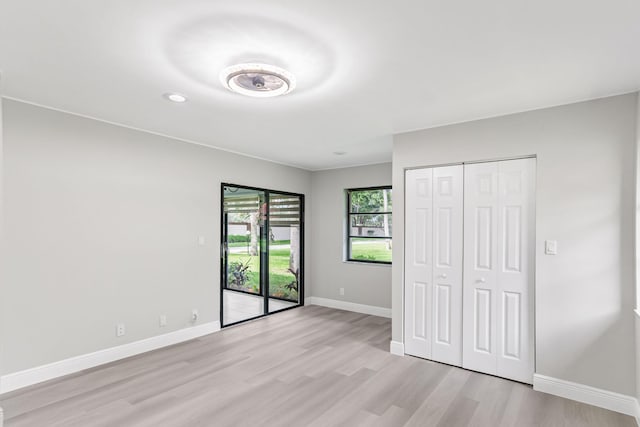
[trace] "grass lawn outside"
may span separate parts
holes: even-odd
[[[367,261],[392,262],[392,250],[387,245],[387,239],[373,239],[351,238],[351,259],[356,260]]]
[[[247,247],[247,243],[246,241],[244,242],[231,242],[227,243],[228,247]],[[271,240],[270,245],[290,245],[290,240],[275,240],[277,241],[272,241]]]
[[[283,249],[271,249],[269,252],[269,268],[270,266],[269,279],[270,289],[269,295],[273,297],[283,298],[289,300],[298,302],[298,294],[297,289],[289,289],[285,287],[295,280],[295,276],[288,270],[289,266],[290,248]],[[237,289],[259,294],[260,284],[259,256],[251,256],[241,253],[229,253],[229,265],[234,262],[239,262],[246,263],[249,259],[248,279],[245,285],[241,288],[230,283],[228,287],[231,289]]]

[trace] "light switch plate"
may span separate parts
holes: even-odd
[[[557,241],[553,240],[546,240],[545,243],[545,254],[550,255],[556,255],[557,253]]]

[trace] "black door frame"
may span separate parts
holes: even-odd
[[[220,231],[220,324],[222,328],[239,324],[284,311],[304,306],[304,284],[305,240],[304,236],[305,220],[305,198],[304,194],[262,188],[222,182],[220,188],[221,225]],[[262,228],[260,235],[261,242],[266,242],[266,249],[260,251],[260,295],[264,301],[263,314],[226,325],[224,323],[224,292],[226,285],[228,266],[228,260],[226,254],[228,248],[225,241],[228,229],[224,207],[224,187],[232,187],[263,192],[265,196],[266,211],[265,224]],[[300,260],[298,284],[298,304],[269,314],[269,237],[270,197],[271,193],[299,197],[300,201]],[[243,291],[236,291],[253,295],[257,295],[252,293]]]

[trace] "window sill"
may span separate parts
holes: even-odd
[[[348,260],[343,260],[342,262],[346,264],[355,264],[359,265],[376,266],[391,267],[393,263],[371,262],[362,261]]]

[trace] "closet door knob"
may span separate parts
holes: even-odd
[[[486,281],[486,279],[484,278],[481,278],[477,279],[477,282],[481,283],[485,283]]]
[[[447,274],[443,273],[444,274],[441,274],[437,277],[445,279],[447,278]]]

